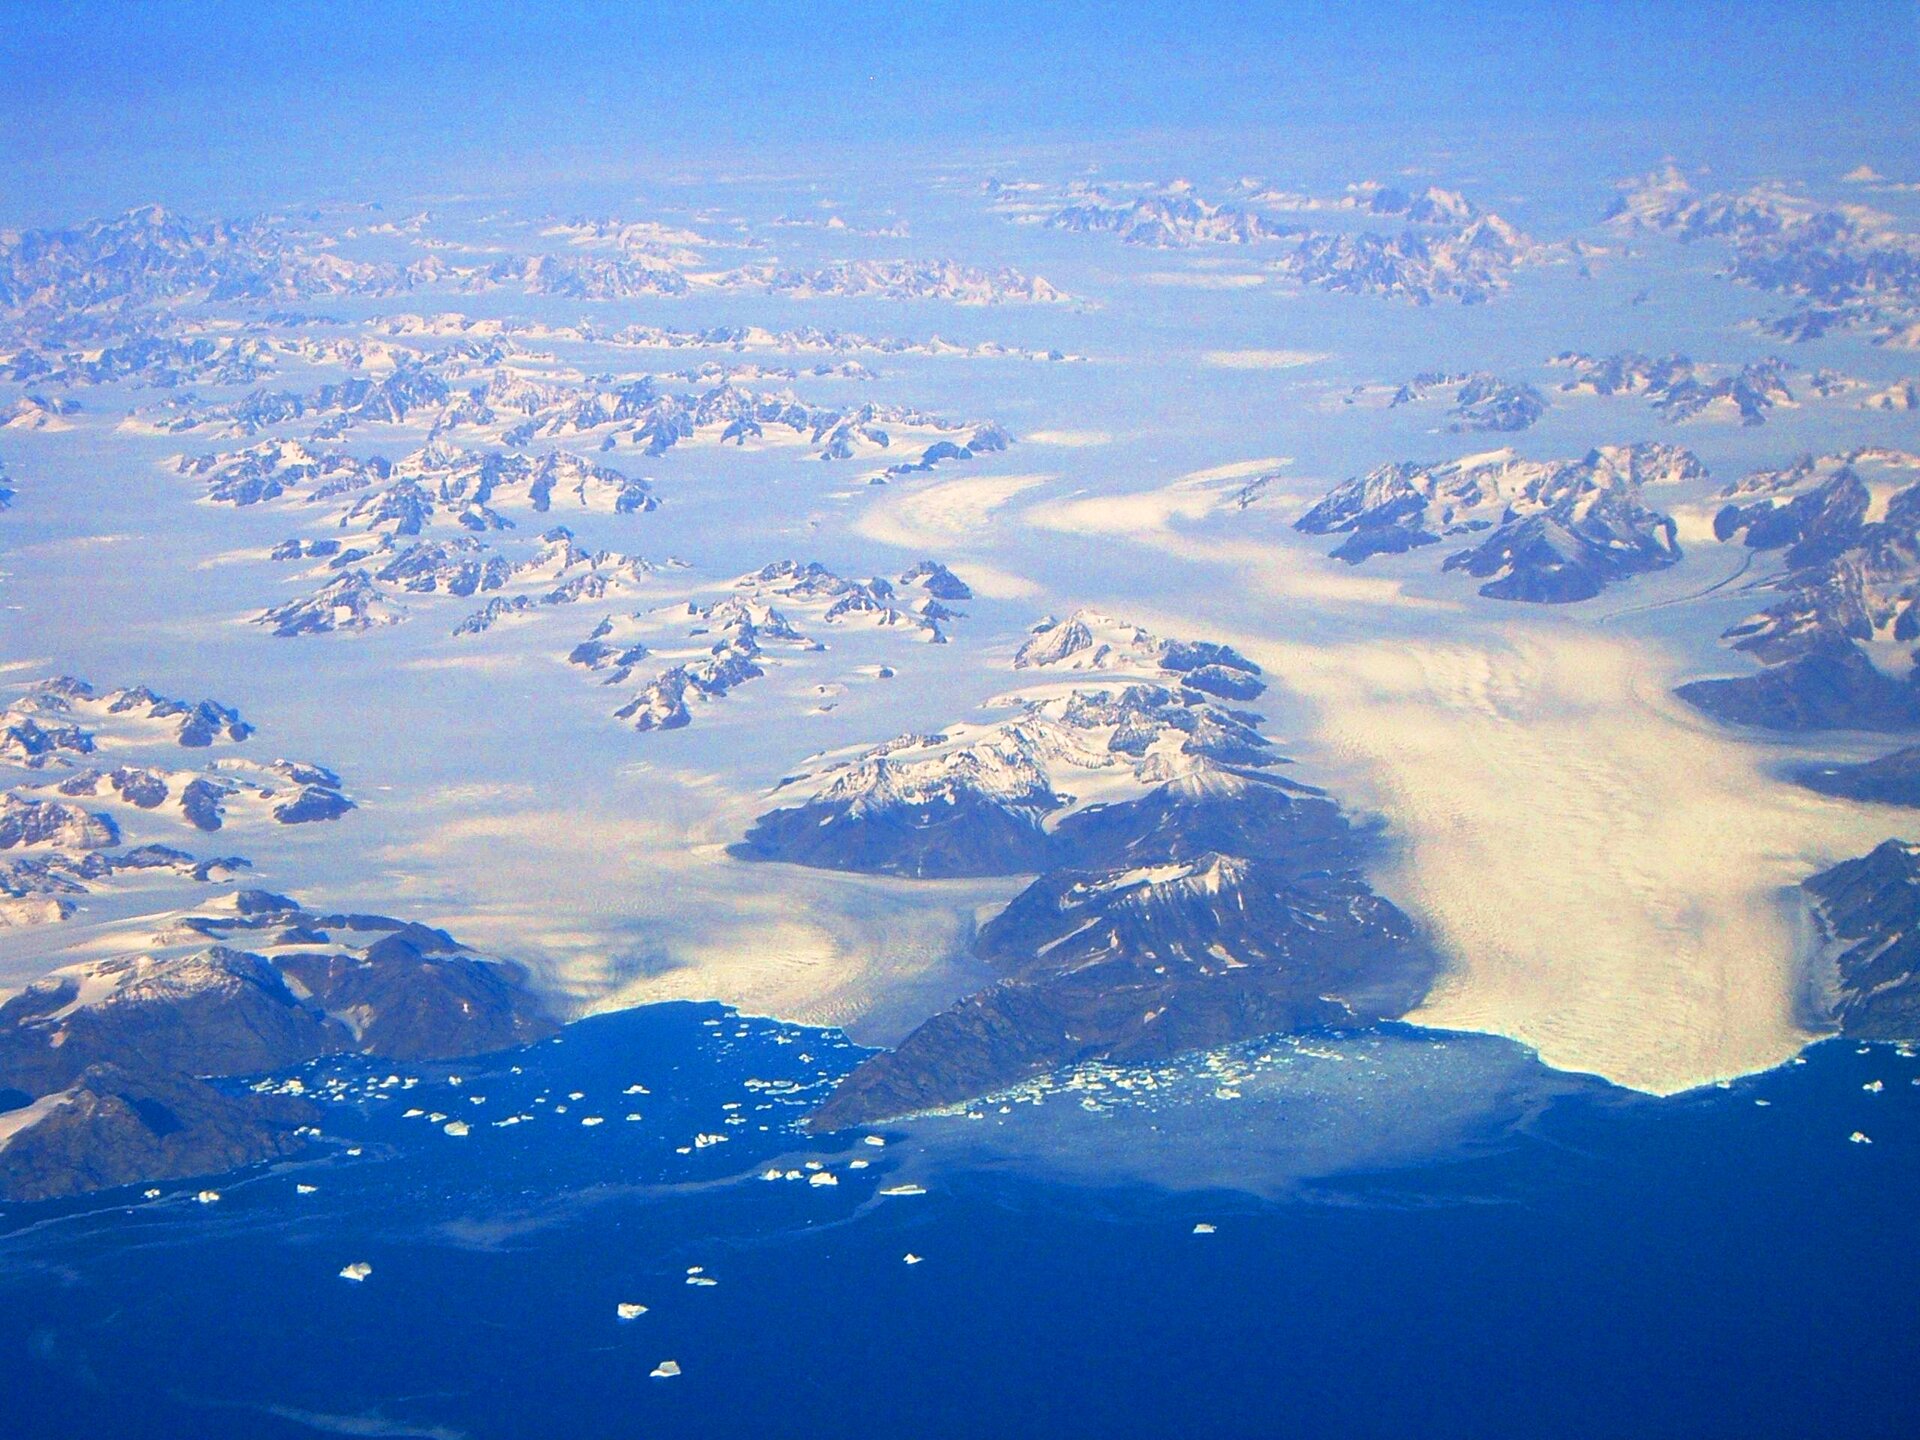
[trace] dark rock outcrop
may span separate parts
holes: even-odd
[[[1821,794],[1882,804],[1920,808],[1920,746],[1909,746],[1871,761],[1847,765],[1799,768],[1791,776],[1798,783]]]
[[[1920,847],[1889,839],[1864,857],[1841,863],[1803,882],[1833,951],[1831,1018],[1843,1033],[1869,1039],[1920,1040]]]
[[[815,1130],[828,1130],[969,1100],[1059,1067],[1095,1058],[1127,1063],[1156,1061],[1269,1033],[1368,1023],[1403,1014],[1427,992],[1438,965],[1406,916],[1370,890],[1358,874],[1299,870],[1286,862],[1204,854],[1185,864],[1123,871],[1055,871],[1042,876],[981,931],[977,951],[1008,978],[927,1020],[896,1048],[863,1062],[809,1119]]]
[[[558,1028],[527,987],[521,966],[476,956],[442,930],[378,915],[306,912],[290,897],[260,890],[236,891],[230,910],[183,920],[180,930],[216,942],[193,953],[132,956],[70,967],[28,987],[0,1007],[0,1089],[16,1112],[25,1103],[40,1108],[0,1144],[0,1195],[41,1199],[140,1180],[218,1171],[287,1153],[308,1113],[273,1095],[223,1090],[202,1081],[272,1072],[331,1055],[356,1053],[407,1062],[491,1053],[540,1040]],[[268,957],[226,944],[252,936],[264,947],[315,947]]]
[[[1675,695],[1723,723],[1790,732],[1836,729],[1897,733],[1920,728],[1920,685],[1886,675],[1859,648],[1846,644],[1821,649],[1749,675],[1693,681],[1676,688]]]
[[[83,1070],[37,1122],[19,1131],[0,1150],[0,1199],[24,1202],[63,1198],[112,1187],[219,1173],[294,1153],[306,1143],[298,1131],[318,1119],[317,1107],[293,1097],[229,1093],[188,1076],[138,1073],[104,1062]]]

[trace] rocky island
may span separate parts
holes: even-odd
[[[521,966],[477,955],[441,930],[380,915],[313,912],[271,891],[239,890],[222,907],[176,920],[146,951],[57,969],[0,1006],[0,1199],[44,1199],[116,1185],[220,1171],[289,1153],[312,1116],[303,1106],[220,1081],[274,1071],[331,1055],[356,1054],[416,1062],[486,1053],[530,1043],[557,1027],[530,991]]]

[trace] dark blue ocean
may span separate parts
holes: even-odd
[[[1830,1042],[1766,1077],[1658,1102],[1545,1071],[1506,1041],[1401,1030],[1263,1047],[1164,1072],[1145,1085],[1091,1072],[998,1107],[814,1143],[793,1124],[860,1052],[837,1035],[674,1004],[589,1020],[546,1044],[470,1067],[314,1066],[288,1077],[326,1099],[327,1136],[312,1158],[223,1179],[211,1204],[190,1184],[0,1211],[0,1436],[15,1437],[594,1437],[794,1434],[923,1437],[1908,1437],[1920,1432],[1920,1062],[1894,1049]]]

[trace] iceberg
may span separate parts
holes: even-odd
[[[681,1368],[677,1362],[670,1359],[660,1361],[650,1373],[650,1378],[672,1378],[681,1375]]]
[[[631,1302],[619,1302],[616,1307],[617,1318],[623,1322],[629,1322],[646,1313],[648,1309],[647,1305]]]
[[[339,1271],[339,1277],[355,1284],[363,1282],[372,1275],[372,1266],[368,1263],[363,1261],[348,1264]]]
[[[465,1137],[471,1132],[468,1123],[456,1120],[448,1123],[442,1127],[445,1134],[455,1137]]]

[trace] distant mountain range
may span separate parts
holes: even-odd
[[[1891,673],[1865,647],[1878,643],[1910,646],[1920,641],[1920,458],[1900,451],[1867,448],[1818,457],[1808,456],[1783,469],[1755,471],[1726,489],[1713,529],[1724,542],[1738,538],[1755,553],[1783,552],[1784,569],[1760,584],[1774,603],[1725,631],[1726,639],[1767,666],[1757,673],[1691,682],[1677,692],[1691,703],[1724,721],[1778,730],[1844,729],[1898,731],[1920,727],[1920,691],[1910,666],[1904,678]]]

